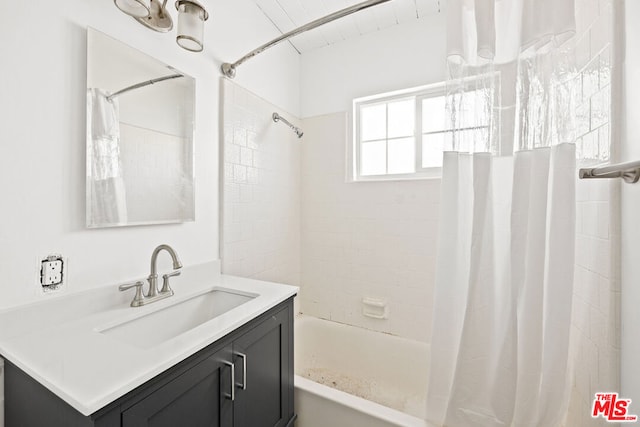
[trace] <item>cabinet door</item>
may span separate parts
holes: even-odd
[[[232,426],[232,403],[229,397],[231,383],[229,366],[224,362],[230,358],[231,347],[229,347],[209,357],[151,394],[122,413],[122,427],[169,427],[184,426],[195,427]]]
[[[287,308],[267,319],[234,341],[233,346],[236,377],[236,393],[234,405],[234,427],[285,427],[293,415],[293,383],[292,330],[290,323],[291,309]]]

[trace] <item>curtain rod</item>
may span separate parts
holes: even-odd
[[[139,83],[133,85],[120,90],[106,97],[109,101],[116,97],[125,93],[129,91],[144,87],[150,85],[167,80],[184,77],[182,74],[173,74],[170,75],[153,79]]]
[[[284,34],[257,48],[245,55],[234,63],[223,63],[221,67],[222,73],[229,78],[234,78],[236,74],[236,68],[249,59],[259,54],[265,50],[276,45],[285,40],[333,21],[376,5],[387,2],[392,0],[368,0],[335,12],[321,18],[317,19]]]

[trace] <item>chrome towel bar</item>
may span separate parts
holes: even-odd
[[[637,183],[640,179],[640,159],[639,161],[635,161],[588,168],[583,168],[579,169],[579,179],[602,178],[621,178],[628,183]]]

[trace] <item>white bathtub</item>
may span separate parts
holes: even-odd
[[[312,317],[302,315],[295,318],[295,403],[298,416],[296,427],[430,427],[424,420],[429,348],[427,344]]]

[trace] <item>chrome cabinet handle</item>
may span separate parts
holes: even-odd
[[[225,397],[230,398],[231,402],[235,400],[235,367],[234,363],[229,362],[227,361],[223,361],[223,363],[231,368],[230,371],[231,384],[230,389],[230,394],[225,394]]]
[[[247,384],[247,358],[246,354],[240,353],[239,352],[235,354],[239,357],[242,358],[243,368],[243,372],[242,383],[237,384],[242,390],[246,390]]]

